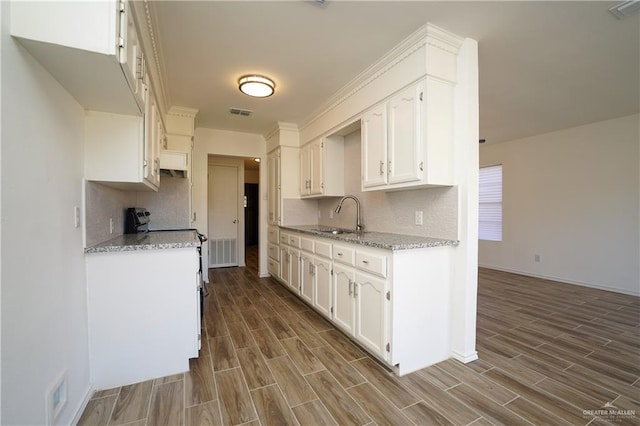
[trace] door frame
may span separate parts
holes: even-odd
[[[245,224],[244,217],[244,166],[243,159],[238,157],[210,155],[207,164],[207,211],[206,213],[207,233],[209,228],[209,177],[209,171],[212,166],[236,167],[237,171],[237,186],[236,190],[237,196],[237,208],[238,214],[237,233],[238,237],[236,247],[236,257],[238,261],[238,266],[242,267],[246,266],[245,252],[244,248],[245,240],[245,235],[244,228]],[[212,266],[208,265],[209,269]],[[209,255],[207,249],[207,256]]]

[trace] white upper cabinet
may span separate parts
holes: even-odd
[[[94,2],[11,2],[11,35],[17,38],[21,43],[85,109],[124,114],[141,115],[145,109],[140,104],[144,96],[136,81],[144,77],[143,67],[141,53],[127,2],[116,0],[105,0]],[[134,49],[128,44],[131,39]]]
[[[361,139],[362,143],[361,147],[362,157],[362,184],[363,188],[370,188],[387,184],[387,109],[385,103],[376,106],[363,115],[361,123]]]
[[[428,78],[406,88],[394,95],[389,100],[375,106],[363,115],[361,120],[362,190],[392,190],[419,187],[449,185],[453,185],[453,103],[453,86],[449,83],[432,79]]]
[[[404,90],[390,100],[388,104],[388,183],[391,184],[417,181],[421,179],[423,166],[421,157],[422,139],[422,123],[421,119],[423,88],[421,83]]]
[[[344,195],[344,137],[335,135],[317,139],[307,144],[300,149],[300,195],[304,198],[327,197],[340,196]]]

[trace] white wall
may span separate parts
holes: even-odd
[[[480,150],[480,165],[488,165],[502,163],[503,167],[503,242],[479,241],[479,262],[482,266],[631,294],[640,295],[639,245],[640,201],[639,165],[640,115],[634,115],[498,144],[482,146]],[[541,255],[540,262],[533,261],[535,253]]]
[[[74,206],[82,206],[84,112],[71,96],[23,49],[9,35],[10,2],[0,2],[2,23],[0,36],[2,75],[1,192],[2,196],[1,281],[2,287],[1,316],[2,332],[1,351],[2,401],[1,412],[2,424],[18,424],[41,425],[46,423],[45,396],[47,389],[61,372],[66,370],[68,377],[68,401],[56,424],[70,424],[90,391],[86,295],[82,227],[74,228]]]
[[[196,220],[192,226],[205,231],[208,227],[207,220],[207,172],[209,155],[214,155],[261,158],[263,160],[260,164],[260,181],[259,192],[260,196],[259,245],[259,274],[267,276],[267,253],[266,249],[267,233],[266,213],[267,209],[266,199],[267,195],[266,142],[262,135],[201,128],[196,128],[194,140],[193,165],[193,211],[196,215]],[[203,252],[204,267],[208,268],[208,251],[205,245]]]

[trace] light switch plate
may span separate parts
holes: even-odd
[[[415,225],[422,226],[423,224],[423,211],[415,211]]]

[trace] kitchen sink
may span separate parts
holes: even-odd
[[[344,234],[355,233],[356,231],[351,230],[347,230],[339,228],[313,228],[312,231],[330,234],[336,235],[340,234]]]

